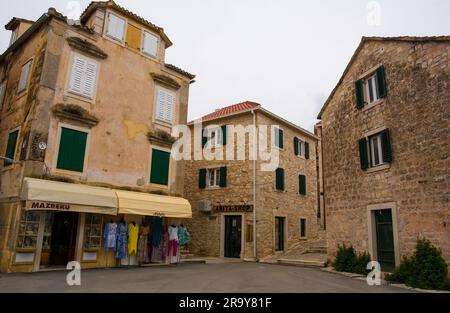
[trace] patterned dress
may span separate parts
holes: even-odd
[[[148,238],[150,230],[151,229],[147,226],[142,226],[141,229],[139,237],[138,246],[138,261],[140,264],[147,263],[149,262],[149,258],[148,247],[149,247],[148,242]]]
[[[116,223],[109,223],[105,225],[104,238],[105,241],[104,244],[105,249],[115,249],[116,245],[117,225]]]
[[[126,224],[124,223],[120,223],[117,228],[116,245],[116,259],[123,259],[127,258],[127,248],[128,232],[128,228]]]

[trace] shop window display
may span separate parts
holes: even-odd
[[[39,227],[40,219],[40,212],[25,212],[25,210],[22,214],[20,224],[18,237],[17,242],[17,248],[26,249],[36,249],[37,239]]]
[[[84,248],[90,250],[97,250],[101,248],[102,238],[102,228],[103,220],[102,216],[93,214],[86,214],[85,226],[84,241]]]

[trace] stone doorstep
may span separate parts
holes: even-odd
[[[304,267],[317,267],[321,268],[325,267],[326,263],[327,262],[312,260],[311,260],[291,259],[278,259],[277,262],[277,264],[284,265],[299,266]]]
[[[415,288],[407,286],[404,284],[393,283],[389,283],[388,281],[382,279],[380,284],[384,285],[391,286],[408,290],[420,292],[425,293],[449,293],[450,295],[450,291],[436,290],[430,290]],[[329,273],[336,274],[340,275],[359,280],[363,280],[364,281],[366,280],[366,276],[359,274],[335,271],[332,267],[328,267],[324,268],[321,268],[321,270]]]

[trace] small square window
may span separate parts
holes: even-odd
[[[108,36],[118,41],[122,42],[124,39],[124,35],[125,31],[126,21],[118,16],[112,13],[108,13],[108,25],[106,33]]]
[[[206,179],[208,189],[209,188],[220,187],[220,168],[216,168],[212,169],[207,169],[207,174]]]

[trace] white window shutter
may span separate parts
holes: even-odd
[[[170,92],[167,92],[166,95],[166,102],[165,119],[166,121],[171,122],[173,121],[173,116],[174,98],[174,94]]]
[[[18,87],[18,92],[20,92],[26,89],[27,87],[28,79],[31,67],[32,61],[27,62],[22,68],[21,74]]]
[[[121,18],[120,18],[115,15],[110,13],[108,16],[109,16],[108,28],[107,29],[107,34],[112,37],[118,40],[123,41],[124,39],[125,21]]]
[[[95,92],[95,88],[97,76],[97,71],[98,65],[96,62],[92,61],[87,61],[86,63],[86,67],[84,84],[83,89],[82,91],[83,95],[93,98]]]
[[[147,54],[154,56],[158,55],[157,54],[158,44],[158,38],[154,35],[150,33],[146,32],[144,32],[144,44],[143,51]]]
[[[74,56],[71,73],[70,82],[70,90],[81,95],[83,88],[84,73],[86,66],[86,60],[78,56]]]
[[[157,98],[156,119],[166,122],[171,123],[173,122],[173,115],[175,98],[175,94],[172,92],[168,90],[159,87],[158,91]]]
[[[69,87],[70,91],[85,97],[93,98],[95,93],[97,77],[98,68],[98,64],[96,61],[76,55],[75,54],[73,61],[71,72]]]

